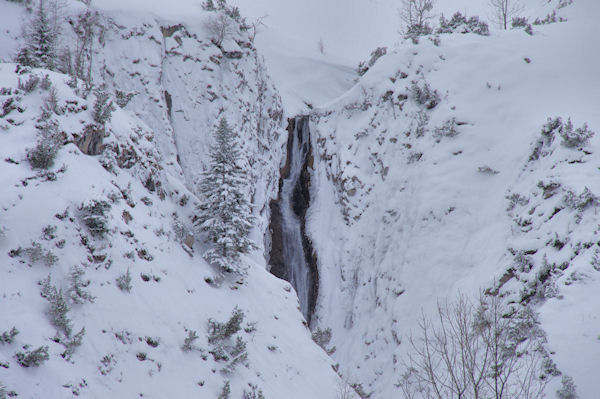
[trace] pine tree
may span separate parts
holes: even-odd
[[[52,26],[49,16],[49,7],[47,7],[44,0],[39,0],[39,5],[34,14],[29,26],[24,31],[25,44],[19,51],[16,58],[16,61],[28,66],[45,68],[50,69],[54,69],[56,58],[56,51],[57,33],[56,28]]]
[[[197,207],[198,212],[196,226],[206,233],[208,241],[211,246],[204,254],[204,259],[226,272],[242,272],[239,262],[239,255],[255,248],[255,244],[250,240],[249,235],[253,219],[251,206],[247,198],[246,190],[248,183],[248,178],[245,170],[240,166],[242,156],[238,148],[237,137],[225,118],[222,118],[214,134],[214,142],[210,150],[210,166],[204,174],[204,178],[200,185],[202,203]]]

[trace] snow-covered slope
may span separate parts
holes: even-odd
[[[587,122],[592,130],[600,129],[600,112],[598,106],[600,59],[596,47],[598,5],[591,1],[579,1],[560,12],[569,22],[534,27],[533,37],[520,30],[494,33],[488,37],[467,34],[441,35],[439,47],[424,37],[418,46],[407,42],[382,58],[343,98],[312,113],[316,165],[308,227],[319,257],[321,290],[316,315],[320,328],[331,327],[337,351],[332,355],[349,381],[358,382],[375,397],[392,397],[401,394],[395,385],[404,369],[401,361],[408,349],[409,332],[417,333],[417,319],[422,309],[430,314],[439,299],[452,298],[459,290],[471,296],[509,278],[501,293],[509,300],[529,299],[541,314],[542,326],[548,334],[548,347],[561,370],[574,378],[582,398],[593,398],[597,389],[593,370],[598,370],[600,319],[598,312],[600,275],[590,263],[597,252],[597,202],[594,198],[579,211],[569,198],[580,198],[586,186],[594,196],[600,193],[598,185],[597,136],[583,149],[562,147],[558,134],[541,159],[528,162],[548,117],[571,117],[576,128]],[[415,88],[425,89],[425,85],[439,93],[439,105],[419,96]],[[524,255],[533,265],[524,272],[514,272],[516,259]],[[510,197],[517,192],[528,200],[508,211]],[[543,184],[558,183],[554,196],[543,198]],[[536,293],[543,298],[542,282],[553,285],[544,299],[527,297]],[[562,210],[552,218],[554,208]]]
[[[268,219],[268,202],[276,193],[286,137],[280,100],[248,36],[240,32],[222,50],[212,44],[203,23],[208,14],[201,11],[198,19],[170,20],[133,9],[128,12],[104,11],[97,14],[102,38],[94,43],[93,74],[95,87],[103,87],[115,102],[117,94],[134,94],[128,104],[118,107],[105,127],[102,155],[93,155],[99,147],[84,139],[86,127],[94,125],[93,110],[97,96],[94,92],[87,94],[82,80],[76,83],[67,76],[41,69],[25,70],[12,63],[0,63],[1,142],[0,247],[0,334],[14,327],[19,331],[12,342],[0,342],[0,382],[23,398],[50,397],[218,397],[226,380],[230,382],[232,397],[242,397],[243,391],[262,390],[265,397],[328,398],[335,396],[339,379],[331,367],[332,361],[312,340],[289,284],[270,275],[265,268],[263,240]],[[249,194],[257,221],[252,234],[260,248],[243,259],[248,268],[246,278],[222,277],[202,260],[202,236],[192,239],[197,183],[208,160],[208,146],[218,118],[226,116],[239,135],[250,175]],[[52,91],[50,84],[56,89],[56,106],[45,118],[56,122],[61,144],[54,165],[47,170],[32,169],[26,155],[36,144],[42,109]],[[209,341],[209,319],[223,323],[230,319],[236,306],[244,312],[241,329],[228,338]],[[49,359],[37,367],[21,367],[17,354],[48,346]],[[2,32],[2,60],[12,59],[16,31],[8,29]],[[2,2],[2,20],[23,21],[24,9],[11,3]],[[244,344],[247,354],[232,371],[225,370],[231,362],[220,357],[218,347],[242,356]],[[82,3],[70,2],[63,11],[74,24]],[[69,24],[64,24],[62,45],[77,45]],[[68,306],[68,313],[54,311],[61,289]],[[30,91],[22,86],[36,76],[41,80]],[[185,352],[182,347],[192,332],[198,333]],[[131,277],[131,292],[123,289],[128,272]],[[55,314],[64,314],[68,322],[57,320]],[[80,346],[76,340],[85,327]]]
[[[471,296],[483,290],[518,304],[526,303],[538,310],[552,358],[564,374],[574,377],[581,398],[595,398],[600,355],[598,184],[598,137],[573,148],[563,145],[560,131],[547,128],[547,117],[571,118],[576,129],[587,122],[591,130],[599,132],[600,59],[594,39],[600,32],[594,19],[600,8],[593,0],[579,0],[558,12],[570,21],[534,27],[533,37],[521,30],[497,31],[486,37],[469,34],[422,38],[419,45],[398,41],[397,0],[336,1],[240,0],[236,3],[252,20],[270,13],[254,42],[253,31],[236,28],[220,46],[214,45],[204,22],[211,16],[194,1],[97,0],[92,72],[95,86],[129,102],[116,110],[106,128],[103,155],[90,155],[90,142],[81,138],[86,126],[93,125],[94,93],[85,94],[84,84],[45,70],[24,71],[11,62],[25,14],[22,5],[0,0],[0,115],[0,354],[0,382],[23,397],[218,397],[228,379],[234,399],[256,386],[268,398],[347,398],[351,395],[336,373],[372,398],[393,398],[402,395],[396,385],[403,371],[411,332],[418,333],[417,316],[431,313],[439,299],[453,298],[459,291]],[[311,110],[313,162],[311,202],[306,225],[319,261],[319,299],[311,327],[332,330],[331,358],[312,341],[291,286],[267,274],[269,201],[276,196],[286,140],[285,118]],[[205,245],[192,235],[197,186],[206,167],[211,133],[223,115],[240,135],[251,182],[248,192],[257,218],[251,235],[260,247],[244,258],[248,276],[223,280],[200,258]],[[35,75],[46,76],[57,91],[57,109],[50,115],[59,128],[61,145],[54,166],[47,171],[32,169],[26,155],[36,142],[41,109],[52,91],[39,85],[29,92],[21,86]],[[73,29],[85,5],[75,0],[66,2],[62,46],[78,46]],[[438,3],[435,12],[448,16],[456,10],[484,17],[490,9],[479,0]],[[388,46],[387,53],[360,80],[353,69],[375,46]],[[209,321],[235,324],[236,305],[245,317],[229,338],[209,338]],[[38,367],[22,367],[19,354],[48,346],[49,359]],[[524,14],[544,17],[559,1],[531,2]],[[60,288],[68,303],[67,323],[56,316]],[[240,360],[232,372],[219,347]],[[558,378],[548,388],[548,397],[554,397]],[[9,342],[13,325],[20,332]],[[132,291],[125,289],[129,270]]]

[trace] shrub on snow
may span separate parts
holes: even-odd
[[[371,53],[370,58],[368,62],[364,61],[360,61],[357,71],[359,76],[363,76],[377,61],[377,60],[383,56],[387,53],[387,47],[378,47],[373,51]]]
[[[123,291],[130,292],[132,287],[131,282],[131,274],[129,268],[128,268],[126,273],[123,274],[117,277],[116,281],[117,285],[118,288]]]
[[[27,94],[32,92],[37,88],[39,83],[40,83],[40,79],[38,75],[33,74],[31,75],[30,75],[27,81],[23,82],[21,82],[20,78],[18,81],[18,88],[23,91]]]
[[[238,364],[248,364],[248,355],[246,351],[246,342],[236,333],[240,332],[244,316],[243,311],[235,307],[230,318],[227,322],[223,323],[218,322],[212,319],[209,320],[208,325],[209,334],[208,341],[211,346],[209,352],[215,361],[224,361],[228,363],[220,370],[224,374],[231,374],[235,369]]]
[[[443,14],[440,18],[439,27],[435,33],[441,34],[460,33],[464,34],[469,33],[474,33],[479,35],[488,36],[489,34],[489,28],[487,23],[483,21],[480,21],[478,16],[473,16],[468,18],[459,12],[456,12],[450,20],[446,20]]]
[[[434,129],[434,137],[439,139],[443,137],[454,137],[459,134],[457,129],[458,123],[456,122],[456,118],[452,117],[444,121],[443,125]]]
[[[437,90],[431,88],[429,84],[425,82],[420,86],[417,81],[413,81],[410,88],[413,99],[420,105],[424,106],[428,109],[432,109],[436,107],[441,101],[441,97]]]
[[[566,147],[572,148],[585,146],[594,135],[595,133],[589,129],[587,123],[586,123],[581,127],[574,130],[573,125],[570,118],[569,118],[559,131],[559,135],[564,140],[560,143]]]
[[[529,158],[531,162],[549,154],[549,148],[558,134],[562,139],[561,144],[568,148],[577,148],[586,146],[595,133],[591,131],[586,123],[580,128],[574,129],[570,117],[565,124],[561,117],[547,118],[547,123],[542,127],[541,138],[537,141]]]
[[[579,395],[576,392],[576,387],[572,377],[568,376],[563,376],[561,382],[561,388],[556,391],[557,397],[560,399],[578,399]]]
[[[93,303],[96,298],[84,289],[90,284],[90,280],[84,280],[83,276],[85,273],[82,267],[76,265],[72,267],[69,277],[70,286],[69,291],[69,296],[72,302],[77,304],[81,304],[87,301],[88,302]]]
[[[79,209],[81,218],[83,223],[88,229],[92,235],[100,238],[104,237],[109,230],[108,228],[107,213],[110,210],[111,206],[108,202],[104,201],[92,200],[88,205],[82,205]]]
[[[55,122],[48,122],[41,126],[36,146],[27,151],[27,159],[32,167],[38,169],[48,169],[54,165],[54,162],[60,146],[58,134],[58,128]]]
[[[112,113],[115,109],[113,102],[107,92],[98,90],[95,94],[96,98],[93,109],[93,116],[94,120],[99,126],[103,126],[111,119]]]
[[[51,277],[49,276],[42,282],[42,287],[41,296],[49,302],[49,308],[47,312],[51,322],[56,328],[66,336],[70,336],[72,332],[72,323],[67,314],[69,311],[69,306],[61,288],[60,290],[51,284]]]
[[[34,350],[28,350],[29,346],[27,345],[23,347],[24,351],[18,352],[15,356],[16,361],[23,367],[37,367],[49,359],[48,346],[42,346]]]
[[[11,330],[3,332],[0,336],[0,343],[5,344],[10,344],[14,342],[14,338],[19,334],[19,331],[13,326]]]

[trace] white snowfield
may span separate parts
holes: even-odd
[[[562,373],[573,377],[581,399],[596,399],[600,366],[600,136],[600,24],[600,2],[579,0],[557,12],[569,21],[533,27],[533,36],[520,29],[500,31],[491,26],[491,35],[441,34],[438,45],[424,36],[417,45],[399,38],[395,0],[346,1],[232,0],[252,20],[269,14],[254,44],[247,33],[237,30],[221,49],[212,44],[203,24],[208,15],[196,1],[96,0],[107,35],[94,46],[94,83],[104,83],[114,102],[117,91],[134,97],[107,122],[103,155],[87,156],[75,145],[91,121],[96,94],[83,95],[83,81],[70,88],[68,76],[40,69],[21,72],[13,62],[25,13],[21,4],[0,0],[0,262],[0,337],[14,326],[19,330],[12,343],[0,341],[0,383],[21,398],[149,398],[218,398],[226,381],[230,381],[232,399],[240,398],[255,385],[267,399],[347,399],[344,383],[357,384],[373,399],[402,398],[398,386],[411,332],[418,333],[417,316],[434,311],[437,302],[461,293],[474,297],[484,290],[496,291],[508,302],[528,302],[539,314],[551,356]],[[330,356],[312,341],[293,288],[267,272],[269,201],[278,195],[279,174],[285,158],[286,118],[309,113],[315,159],[307,226],[319,263],[319,297],[311,328],[332,329],[335,352]],[[223,115],[239,133],[251,182],[249,193],[257,220],[251,235],[260,248],[244,257],[248,276],[222,279],[201,257],[205,245],[193,225],[197,187],[207,164],[212,132]],[[48,78],[56,89],[59,111],[53,115],[64,143],[49,171],[31,168],[26,152],[35,146],[41,108],[50,91],[39,84],[29,93],[19,88],[34,75]],[[228,369],[209,333],[209,319],[226,323],[236,306],[244,312],[242,329],[229,338],[232,344],[238,336],[245,344],[247,359]],[[46,277],[67,299],[73,335],[85,328],[81,345],[63,358],[68,338],[51,322],[49,301],[40,295]],[[541,132],[548,118],[571,118],[575,129],[586,123],[597,134],[585,145],[567,147],[557,132],[550,139]],[[488,20],[489,9],[479,0],[438,1],[435,12],[450,16],[456,10]],[[105,200],[106,234],[96,236],[85,222],[85,206]],[[388,46],[387,53],[360,79],[353,69],[377,46]],[[49,359],[36,367],[21,367],[16,355],[47,346]],[[524,12],[532,20],[556,9],[559,0],[530,2]],[[86,301],[71,285],[70,273],[83,269],[82,288],[95,299]],[[420,103],[412,87],[427,87],[439,94],[439,101]],[[81,1],[65,1],[65,14],[71,17],[83,8]],[[131,274],[131,292],[119,288],[116,279]],[[69,27],[65,24],[63,46],[77,43]],[[546,397],[555,398],[560,376],[549,384]],[[182,349],[193,331],[199,337]],[[193,251],[185,244],[195,232]]]
[[[331,327],[337,352],[331,356],[342,365],[341,370],[349,379],[362,382],[366,392],[373,392],[373,397],[391,398],[401,394],[395,386],[404,367],[401,360],[410,347],[408,336],[418,333],[417,320],[422,310],[431,315],[438,300],[455,297],[460,291],[475,298],[479,291],[496,286],[511,269],[517,270],[499,292],[509,301],[519,302],[529,296],[547,334],[548,348],[561,371],[574,378],[581,398],[596,398],[600,365],[600,274],[592,264],[599,249],[598,202],[598,134],[584,148],[566,148],[558,135],[539,160],[528,162],[548,117],[571,117],[576,129],[587,122],[591,130],[600,130],[600,53],[594,39],[600,32],[596,19],[600,7],[593,1],[578,1],[559,12],[570,21],[534,27],[533,37],[520,30],[493,32],[488,38],[471,34],[440,35],[440,46],[423,37],[419,46],[407,42],[379,60],[348,93],[332,103],[318,108],[312,115],[316,160],[313,199],[308,225],[319,257],[321,290],[316,315],[320,327]],[[430,110],[417,102],[411,88],[413,80],[422,89],[426,83],[440,94],[440,103]],[[594,198],[581,210],[568,206],[569,193],[585,197],[586,186]],[[455,119],[456,135],[447,138],[436,129]],[[528,199],[509,212],[510,196],[517,193]],[[518,272],[519,254],[530,262],[531,272]],[[557,182],[556,192],[546,199],[542,186]],[[560,382],[557,377],[546,391],[551,398]],[[541,288],[544,272],[552,276]]]
[[[0,336],[14,327],[19,331],[12,342],[0,343],[0,384],[21,398],[111,397],[178,398],[184,397],[217,398],[228,380],[232,397],[240,397],[254,386],[268,398],[334,398],[340,379],[330,366],[335,363],[312,341],[291,285],[270,275],[266,269],[263,241],[268,221],[268,201],[276,196],[286,137],[281,101],[246,33],[237,32],[235,38],[241,54],[229,58],[209,40],[203,25],[207,12],[184,24],[138,10],[101,12],[106,28],[103,44],[95,43],[93,70],[96,84],[104,82],[113,102],[117,92],[134,95],[124,108],[117,107],[106,127],[103,155],[87,156],[76,146],[86,126],[93,123],[94,91],[85,98],[82,80],[73,88],[68,85],[69,76],[38,69],[18,73],[17,65],[8,61],[0,64],[0,102],[3,116],[0,120],[0,265]],[[202,235],[196,235],[193,252],[187,246],[197,199],[194,192],[208,158],[208,145],[220,117],[226,117],[239,134],[250,178],[249,193],[257,220],[252,236],[260,248],[244,258],[248,273],[244,280],[232,275],[221,281],[217,272],[202,260]],[[50,118],[56,121],[63,144],[50,170],[33,170],[27,159],[27,151],[35,146],[42,106],[52,90],[41,86],[45,74],[56,91],[57,109]],[[233,368],[230,361],[219,358],[217,345],[208,341],[210,319],[225,323],[237,306],[245,315],[239,332],[217,344],[234,346],[238,337],[247,354]],[[3,23],[1,60],[10,61],[18,44],[15,40],[25,15],[22,7],[3,1],[0,6]],[[71,338],[51,321],[50,302],[40,295],[46,277],[67,299]],[[85,207],[95,202],[105,203],[105,234],[96,234],[86,223]],[[38,366],[21,367],[16,355],[47,346],[49,359]],[[79,287],[93,297],[83,301],[70,282],[70,273],[82,269]],[[69,340],[85,328],[81,345],[70,355],[65,353]],[[131,291],[120,290],[117,280],[131,274]],[[66,7],[67,17],[81,11],[82,3],[70,2]],[[35,76],[42,78],[31,92],[19,88]],[[63,45],[76,43],[69,26],[64,27]],[[184,352],[185,338],[195,331],[197,337]]]

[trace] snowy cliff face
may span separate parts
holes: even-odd
[[[219,396],[226,381],[230,381],[231,397],[242,397],[243,391],[262,390],[266,398],[334,398],[339,379],[331,367],[332,360],[313,342],[299,310],[297,297],[289,284],[270,275],[265,268],[263,240],[268,220],[268,200],[276,195],[285,139],[280,100],[246,34],[239,32],[223,51],[212,44],[201,20],[191,25],[161,20],[149,14],[113,12],[100,15],[106,29],[94,48],[93,74],[95,86],[103,86],[115,103],[117,92],[134,95],[124,108],[117,107],[102,130],[102,145],[85,139],[85,127],[93,125],[94,91],[85,97],[84,82],[42,69],[25,70],[12,63],[0,63],[0,174],[3,188],[0,193],[0,335],[16,327],[18,335],[0,341],[1,384],[21,397],[134,397],[157,398],[194,396],[210,398]],[[196,185],[208,160],[207,150],[215,124],[224,115],[239,133],[251,178],[250,193],[257,221],[253,235],[260,248],[243,259],[250,269],[243,280],[233,276],[219,282],[216,271],[202,260],[203,243],[192,240]],[[53,166],[46,170],[32,168],[26,154],[36,145],[43,107],[48,111],[42,120],[53,121],[60,144]],[[236,315],[235,306],[245,315],[230,335],[209,334],[209,320],[223,324]],[[21,7],[2,4],[3,19],[21,21]],[[80,6],[74,1],[66,10],[74,16]],[[14,40],[14,29],[0,39],[1,43]],[[0,56],[7,61],[15,46],[1,46],[8,52]],[[74,40],[65,25],[65,41]],[[23,87],[38,76],[38,84]],[[40,366],[34,365],[37,348]]]
[[[104,42],[98,46],[94,62],[95,73],[114,91],[134,94],[127,108],[135,113],[156,131],[160,131],[158,146],[166,166],[175,174],[182,170],[188,188],[195,191],[206,165],[208,151],[216,121],[225,116],[242,139],[242,150],[246,156],[246,165],[252,182],[249,195],[260,217],[257,226],[257,232],[264,232],[268,216],[268,200],[277,194],[279,166],[284,156],[285,134],[281,101],[267,74],[262,59],[253,47],[249,32],[237,30],[219,47],[213,43],[204,23],[205,19],[213,17],[208,12],[194,23],[181,23],[157,18],[150,14],[115,12],[102,16],[107,28],[104,34]],[[262,245],[263,239],[258,235],[254,238]]]
[[[347,380],[363,384],[364,391],[376,397],[393,397],[401,393],[395,385],[405,367],[401,362],[409,348],[409,333],[418,333],[417,317],[423,312],[430,315],[439,299],[452,298],[459,292],[476,296],[480,290],[499,291],[506,301],[531,304],[539,311],[553,357],[561,371],[574,377],[582,398],[595,397],[593,370],[598,370],[600,319],[597,310],[600,275],[597,264],[598,252],[598,135],[586,145],[565,146],[557,132],[543,145],[542,128],[551,116],[572,117],[575,129],[587,122],[596,133],[600,128],[598,105],[600,59],[590,39],[599,31],[593,16],[599,7],[593,2],[580,1],[561,11],[569,22],[534,27],[533,37],[521,31],[494,32],[488,37],[471,34],[440,35],[439,46],[424,37],[419,45],[405,43],[379,60],[354,88],[334,103],[315,110],[311,119],[315,145],[315,174],[307,226],[319,257],[320,294],[313,323],[323,328],[331,327],[337,351],[333,354]],[[555,385],[549,386],[549,395],[553,398]],[[541,154],[529,160],[535,150]]]

